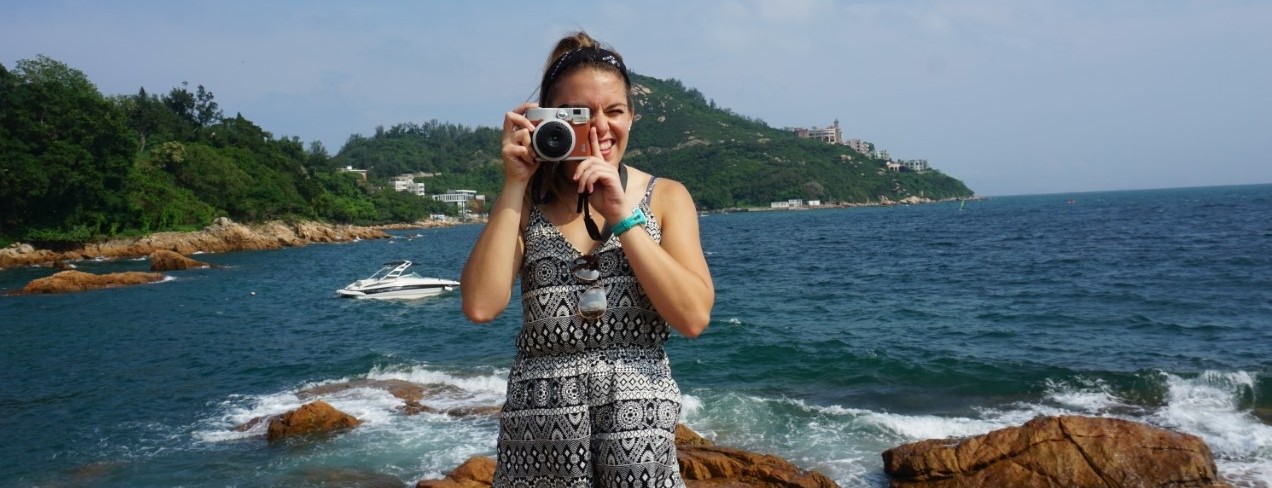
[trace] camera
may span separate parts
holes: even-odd
[[[542,161],[559,161],[582,160],[590,155],[590,109],[567,107],[565,108],[529,108],[524,115],[536,126],[531,135],[533,149],[537,158]]]

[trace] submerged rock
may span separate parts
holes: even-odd
[[[271,481],[268,485],[274,488],[321,488],[325,487],[354,488],[400,488],[405,485],[400,479],[394,476],[365,469],[347,468],[303,467]]]
[[[461,389],[452,385],[440,384],[424,384],[398,379],[357,379],[342,382],[325,384],[298,391],[297,396],[303,400],[325,395],[331,395],[353,389],[363,388],[383,390],[404,401],[403,405],[398,407],[398,411],[408,416],[426,413],[447,415],[453,417],[489,416],[498,414],[502,406],[496,405],[460,407],[440,409],[421,403],[425,399],[439,395],[460,393]]]
[[[378,389],[386,391],[398,398],[408,402],[418,402],[425,397],[444,393],[461,391],[458,387],[442,384],[426,385],[405,380],[393,379],[356,379],[347,381],[325,384],[304,389],[296,393],[302,400],[319,396],[336,394],[350,389],[365,388]]]
[[[944,488],[980,486],[1095,488],[1131,487],[1216,488],[1231,486],[1219,480],[1211,450],[1197,437],[1120,419],[1073,416],[1037,417],[1021,426],[1007,428],[962,440],[927,440],[898,447],[883,453],[884,468],[894,488]]]

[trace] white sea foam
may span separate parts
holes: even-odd
[[[802,400],[741,395],[733,393],[694,393],[683,411],[683,421],[717,443],[778,454],[806,468],[818,469],[835,479],[842,486],[886,486],[879,453],[892,447],[918,440],[967,437],[1022,424],[1038,416],[1081,415],[1121,418],[1197,435],[1212,448],[1221,475],[1238,487],[1272,487],[1272,429],[1250,413],[1255,383],[1254,376],[1245,372],[1208,372],[1193,379],[1164,374],[1167,391],[1164,404],[1158,407],[1139,405],[1118,396],[1107,383],[1097,380],[1048,381],[1044,395],[1035,401],[980,408],[974,416],[948,416],[896,413],[831,405],[810,405]]]
[[[400,410],[404,402],[383,389],[368,387],[349,388],[330,393],[302,399],[297,393],[302,390],[325,385],[343,383],[361,379],[385,380],[395,379],[428,385],[444,385],[454,387],[426,399],[424,403],[437,409],[490,406],[502,403],[506,372],[493,372],[486,374],[462,375],[432,369],[425,365],[391,370],[376,368],[364,376],[326,380],[303,385],[296,389],[259,395],[236,395],[221,403],[217,418],[204,422],[205,426],[194,434],[196,438],[205,442],[219,442],[261,436],[267,427],[263,421],[245,432],[237,432],[232,429],[256,419],[281,414],[295,409],[306,403],[319,399],[363,421],[358,430],[363,432],[394,431],[408,435],[412,429],[403,430],[403,425],[433,425],[428,429],[430,438],[449,437],[445,433],[432,431],[440,425],[454,424],[453,419],[443,415],[422,414],[415,416],[425,420],[407,420]]]
[[[1090,414],[1096,414],[1127,407],[1127,403],[1115,395],[1109,385],[1104,380],[1080,380],[1076,383],[1047,380],[1046,397],[1058,405],[1057,411],[1068,410]]]
[[[1213,451],[1220,471],[1240,486],[1272,486],[1272,427],[1260,422],[1251,411],[1257,377],[1247,372],[1227,372],[1207,371],[1194,378],[1189,378],[1163,373],[1168,388],[1166,405],[1150,417],[1155,423],[1201,437]]]
[[[1272,487],[1272,429],[1250,414],[1255,377],[1248,373],[1208,372],[1192,379],[1163,373],[1166,394],[1161,407],[1146,407],[1119,397],[1110,386],[1099,380],[1071,379],[1046,383],[1044,394],[1035,401],[980,408],[972,416],[947,416],[888,412],[834,405],[812,405],[801,399],[771,398],[727,392],[689,391],[682,396],[681,421],[719,444],[781,455],[802,467],[820,470],[845,487],[886,487],[879,453],[895,446],[924,439],[968,437],[1020,424],[1038,416],[1075,414],[1117,417],[1156,425],[1201,436],[1214,451],[1221,474],[1237,486]],[[492,417],[460,418],[429,414],[406,416],[400,413],[401,400],[378,388],[352,388],[318,397],[365,422],[344,438],[353,439],[342,455],[384,458],[384,463],[408,470],[404,478],[439,477],[471,455],[493,453],[498,422]],[[304,388],[364,379],[397,380],[451,387],[424,402],[438,408],[493,405],[502,402],[507,371],[493,369],[475,372],[447,371],[425,364],[374,369],[362,376],[317,382],[289,391],[230,397],[219,406],[217,415],[194,435],[202,442],[222,442],[264,435],[264,422],[243,433],[231,429],[251,420],[292,410],[306,402],[295,393]]]
[[[681,401],[681,408],[680,421],[685,422],[687,418],[697,415],[697,413],[701,411],[703,404],[701,399],[696,396],[688,394],[682,394]]]

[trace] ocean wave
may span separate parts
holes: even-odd
[[[1168,387],[1167,404],[1150,416],[1153,423],[1201,437],[1211,448],[1222,471],[1241,482],[1259,482],[1265,487],[1272,486],[1272,426],[1263,423],[1253,414],[1254,394],[1257,382],[1256,375],[1242,371],[1232,372],[1206,371],[1194,377],[1186,377],[1162,372]]]
[[[1139,380],[1161,390],[1152,394],[1134,393],[1125,385],[1095,378],[1071,377],[1043,381],[1041,394],[1033,400],[973,408],[975,415],[959,416],[902,413],[839,405],[819,405],[800,399],[704,389],[684,392],[681,420],[705,437],[723,445],[779,455],[807,469],[818,469],[846,487],[886,487],[880,453],[895,446],[926,439],[963,438],[1021,424],[1038,416],[1083,415],[1121,418],[1197,435],[1212,448],[1221,474],[1239,486],[1272,486],[1272,429],[1252,414],[1257,377],[1254,373],[1209,371],[1190,377],[1161,372],[1144,372]],[[408,466],[396,465],[405,478],[439,476],[473,454],[491,455],[497,433],[496,418],[457,419],[441,415],[403,416],[398,409],[403,401],[377,388],[349,388],[318,397],[365,422],[350,435],[344,456],[384,459],[414,455],[418,460]],[[472,371],[452,371],[426,364],[376,367],[364,374],[309,383],[297,389],[257,395],[237,395],[227,398],[194,436],[201,442],[216,443],[262,436],[266,427],[261,424],[246,432],[234,432],[233,426],[297,408],[313,398],[302,399],[297,393],[304,389],[359,380],[398,380],[451,387],[425,403],[442,402],[441,407],[480,406],[501,402],[508,371],[494,368]]]
[[[950,416],[900,413],[833,405],[815,405],[799,399],[707,391],[695,392],[693,408],[685,408],[685,423],[715,442],[783,456],[806,468],[821,470],[843,486],[886,486],[879,453],[892,447],[925,439],[963,438],[1022,424],[1039,416],[1079,415],[1121,418],[1199,436],[1212,448],[1220,473],[1239,486],[1272,486],[1272,429],[1252,414],[1256,375],[1242,371],[1228,372],[1208,371],[1192,377],[1157,372],[1158,386],[1163,389],[1160,404],[1124,396],[1119,387],[1098,379],[1072,378],[1045,381],[1042,394],[1035,400],[975,408],[974,416]]]
[[[321,400],[363,421],[358,430],[363,432],[396,431],[408,436],[421,423],[402,415],[400,409],[405,402],[384,389],[356,384],[358,380],[398,380],[429,386],[447,386],[424,400],[425,404],[438,409],[491,406],[502,403],[507,371],[493,370],[482,372],[460,372],[440,370],[426,364],[373,368],[365,374],[306,383],[295,389],[252,395],[233,395],[219,404],[217,410],[193,435],[201,442],[221,442],[263,436],[267,427],[267,422],[260,422],[246,431],[235,431],[235,427],[247,424],[255,420],[285,413],[315,400]],[[334,389],[330,393],[300,394],[305,391],[350,382],[351,388]],[[443,415],[422,414],[414,417],[445,417],[445,423],[451,423],[451,419]],[[440,435],[439,431],[427,433],[432,436]]]

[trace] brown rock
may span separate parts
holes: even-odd
[[[7,247],[0,250],[0,269],[29,266],[58,261],[64,259],[61,254],[47,250],[40,250],[34,249],[32,245],[21,243],[15,243]]]
[[[737,449],[707,444],[677,444],[677,455],[682,476],[688,488],[699,488],[719,486],[778,487],[829,488],[838,486],[834,481],[816,471],[806,471],[777,456],[754,453]]]
[[[267,440],[273,441],[293,436],[315,433],[321,433],[354,427],[362,423],[358,419],[346,413],[340,411],[323,401],[317,400],[306,404],[297,409],[270,420],[267,433]]]
[[[195,260],[173,251],[163,250],[158,250],[153,252],[148,256],[151,263],[151,271],[157,272],[168,271],[182,270],[194,268],[202,268],[213,267],[212,265]]]
[[[496,463],[495,459],[485,456],[475,456],[470,458],[454,470],[446,475],[443,479],[425,480],[420,481],[416,484],[416,488],[483,488],[492,486]]]
[[[14,244],[0,251],[0,268],[37,265],[62,260],[77,260],[101,258],[130,258],[146,256],[160,249],[186,255],[198,252],[224,252],[246,250],[269,250],[320,242],[339,242],[360,239],[378,239],[392,237],[380,229],[342,225],[333,226],[317,222],[288,223],[273,221],[248,227],[221,216],[206,228],[196,232],[160,232],[138,239],[118,239],[106,242],[86,244],[79,249],[66,252],[38,250],[27,244]]]
[[[781,458],[714,445],[683,425],[677,425],[676,440],[681,474],[688,488],[729,487],[838,487],[833,481],[816,471],[804,471]],[[443,479],[419,481],[415,488],[482,488],[491,486],[495,469],[495,459],[479,456],[470,459]]]
[[[1036,418],[1019,427],[1011,427],[962,440],[927,440],[894,448],[883,453],[884,467],[893,488],[944,488],[980,486],[1042,487],[1174,487],[1216,488],[1229,486],[1218,478],[1211,451],[1198,437],[1117,419],[1073,416]]]
[[[682,446],[689,446],[712,445],[712,442],[703,438],[697,433],[683,424],[677,424],[675,432],[675,443],[679,449]]]
[[[17,293],[22,294],[39,294],[62,293],[140,284],[149,283],[161,280],[165,277],[161,273],[128,272],[112,273],[100,275],[73,270],[65,270],[48,277],[33,280]]]

